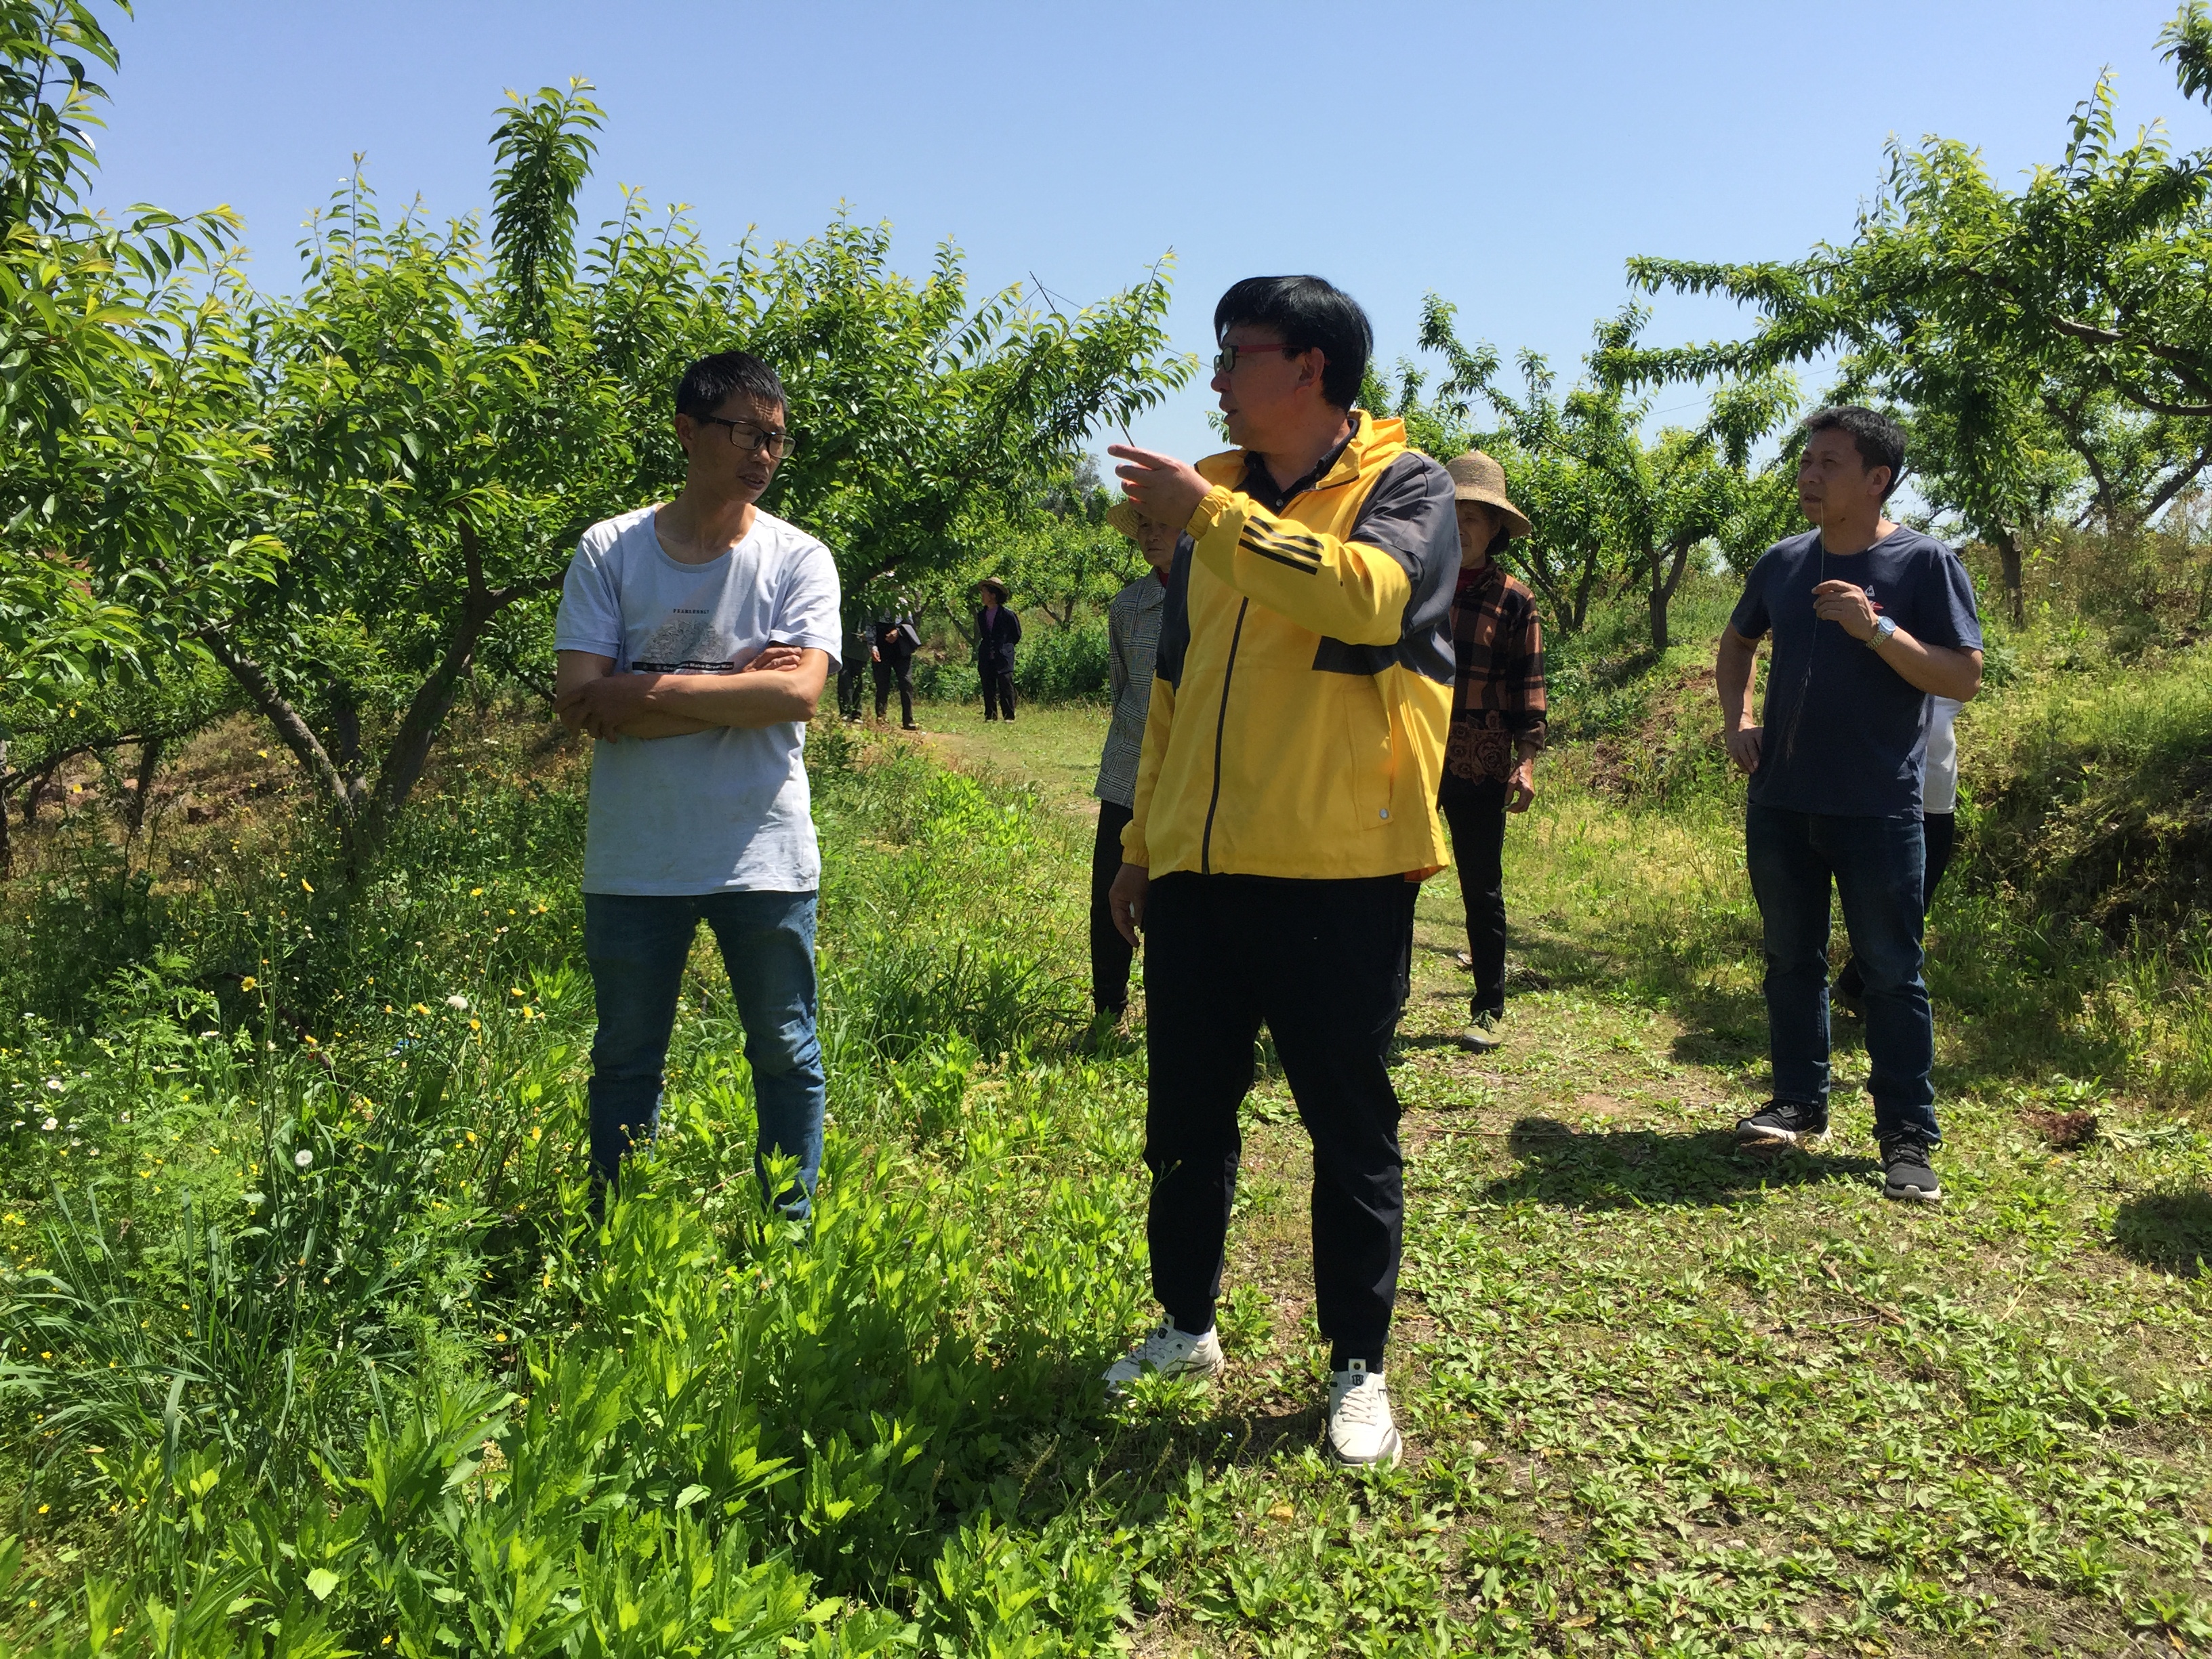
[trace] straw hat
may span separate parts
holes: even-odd
[[[1446,463],[1446,470],[1454,482],[1455,500],[1480,501],[1498,508],[1503,515],[1510,537],[1528,537],[1533,530],[1529,520],[1507,496],[1504,471],[1498,462],[1480,450],[1471,450]]]
[[[980,580],[976,584],[977,587],[994,590],[1002,603],[1008,596],[1010,590],[1003,580],[994,576],[990,576]]]
[[[1133,542],[1140,540],[1140,517],[1133,502],[1125,499],[1115,502],[1108,508],[1104,517],[1104,523]]]

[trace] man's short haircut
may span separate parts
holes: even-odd
[[[1822,430],[1841,430],[1850,435],[1866,471],[1886,465],[1891,471],[1884,498],[1893,493],[1903,476],[1906,453],[1905,434],[1889,416],[1859,404],[1826,407],[1806,417],[1801,426],[1808,440]]]
[[[766,362],[744,350],[732,350],[709,356],[692,362],[684,372],[676,393],[676,412],[696,419],[715,414],[732,393],[741,392],[787,411],[787,399],[777,373]]]
[[[1221,297],[1213,316],[1216,343],[1237,325],[1263,326],[1276,331],[1292,354],[1319,349],[1325,357],[1322,393],[1330,404],[1347,410],[1356,403],[1372,350],[1372,329],[1364,310],[1347,295],[1316,275],[1252,277],[1237,282]]]

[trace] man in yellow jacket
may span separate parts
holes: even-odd
[[[1153,1176],[1147,1220],[1154,1289],[1167,1317],[1106,1375],[1116,1389],[1146,1371],[1211,1376],[1224,1364],[1213,1322],[1257,1032],[1269,1027],[1314,1148],[1312,1223],[1318,1323],[1333,1346],[1328,1447],[1345,1464],[1395,1463],[1402,1449],[1388,1399],[1383,1365],[1403,1231],[1398,1102],[1387,1070],[1419,880],[1448,861],[1435,805],[1455,670],[1448,613],[1460,559],[1452,480],[1436,462],[1407,447],[1401,423],[1354,408],[1372,337],[1361,307],[1322,278],[1307,276],[1246,279],[1217,306],[1214,390],[1236,449],[1193,465],[1156,453],[1115,446],[1122,485],[1145,514],[1188,531],[1171,573],[1133,812],[1110,900],[1117,927],[1145,937],[1149,1085],[1146,1159]]]

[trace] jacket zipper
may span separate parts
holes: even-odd
[[[1249,605],[1249,598],[1242,600],[1224,667],[1224,684],[1218,717],[1212,787],[1201,842],[1201,873],[1211,873],[1210,857],[1211,836],[1221,788],[1221,768],[1228,696],[1243,621]]]

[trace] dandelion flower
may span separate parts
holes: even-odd
[[[256,988],[258,981],[252,975],[246,975],[242,979],[240,988],[242,991],[251,991]]]
[[[311,894],[315,890],[308,881],[303,878],[301,881],[301,884],[303,890]]]
[[[298,1169],[306,1170],[313,1164],[314,1154],[310,1149],[301,1148],[294,1155],[294,1162]]]
[[[485,890],[481,887],[471,889],[470,897],[480,896]]]
[[[468,999],[463,994],[454,993],[447,996],[445,1000],[446,1006],[459,1011],[466,1011],[470,1006]]]
[[[525,994],[520,988],[511,988],[510,995],[519,999],[523,997]]]

